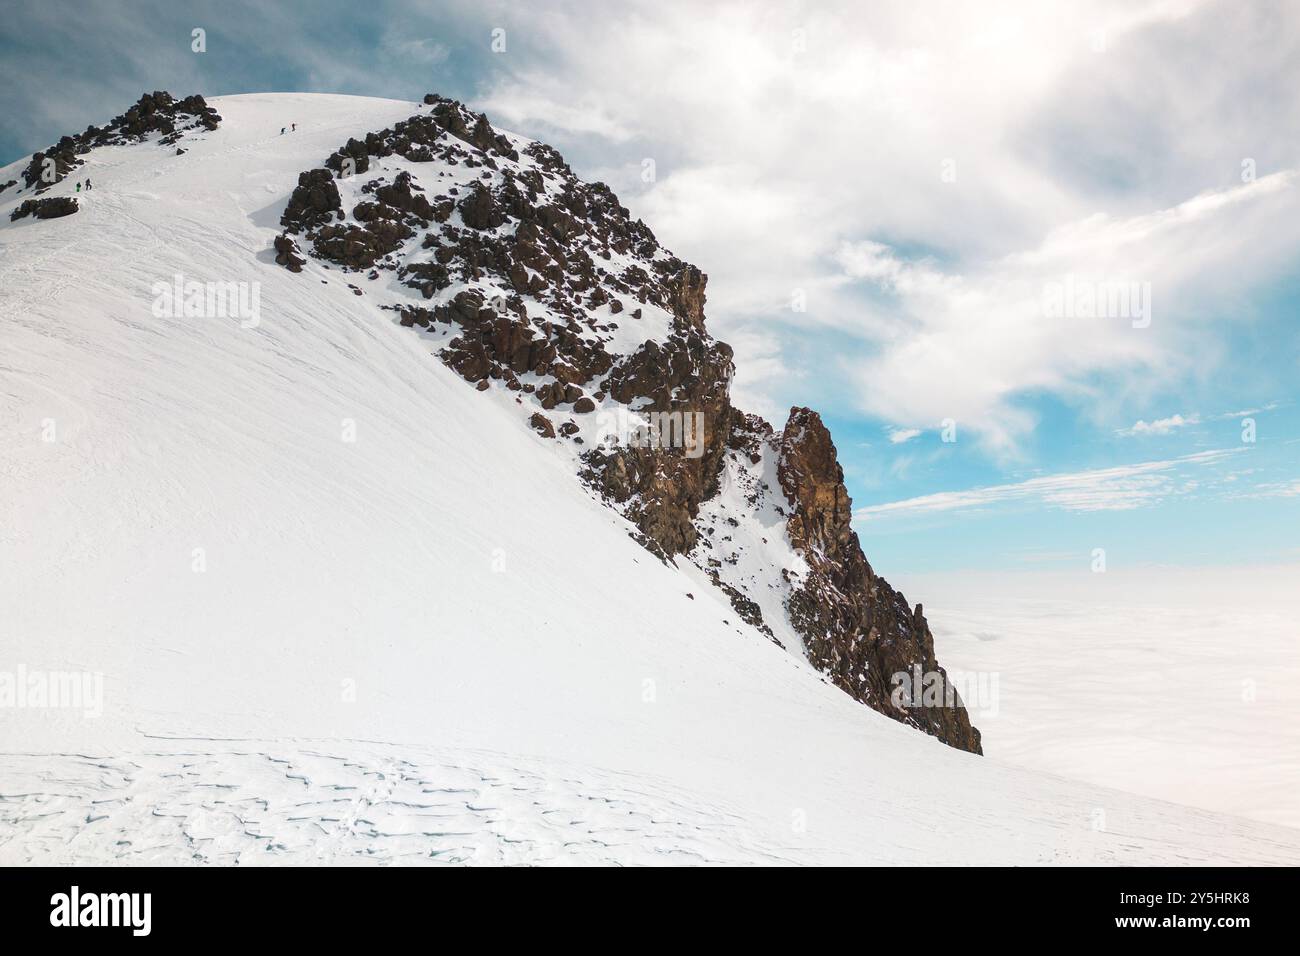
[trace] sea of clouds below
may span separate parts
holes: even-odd
[[[961,687],[975,688],[972,718],[983,734],[985,754],[992,758],[1153,797],[1284,825],[1300,826],[1300,597],[1296,565],[1244,568],[1146,568],[1106,572],[973,572],[898,577],[911,600],[922,599],[936,636],[939,657]]]

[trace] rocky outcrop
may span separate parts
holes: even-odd
[[[788,601],[791,623],[803,635],[809,661],[849,694],[881,712],[919,728],[960,749],[981,753],[980,738],[961,702],[935,657],[933,637],[919,605],[911,609],[904,597],[874,573],[851,526],[852,507],[831,437],[816,411],[794,407],[779,441],[779,483],[793,507],[787,525],[790,542],[802,555],[810,568]],[[917,687],[913,693],[914,675],[919,673],[942,691],[928,702]]]
[[[276,255],[274,261],[295,273],[301,272],[305,261],[300,254],[296,244],[289,234],[285,233],[276,237],[273,244]]]
[[[303,171],[299,176],[297,185],[291,194],[285,210],[282,214],[280,222],[288,231],[296,233],[313,229],[342,218],[342,201],[337,187],[327,169]]]
[[[208,106],[203,97],[196,94],[177,101],[166,90],[143,94],[138,101],[104,127],[90,126],[80,134],[62,137],[56,144],[34,154],[22,174],[25,187],[41,192],[65,178],[84,161],[81,157],[97,147],[142,142],[157,134],[159,145],[174,146],[185,133],[192,131],[210,131],[218,128],[221,118],[214,108]]]
[[[732,406],[733,351],[705,328],[707,275],[660,246],[650,229],[626,210],[605,184],[581,182],[553,148],[510,138],[458,102],[429,94],[421,112],[388,128],[346,141],[318,169],[303,171],[281,219],[286,232],[275,240],[277,260],[291,269],[306,256],[381,283],[398,323],[428,336],[445,365],[483,392],[502,385],[536,433],[569,449],[581,480],[636,526],[629,534],[664,561],[689,560],[701,567],[741,620],[809,661],[853,698],[963,749],[979,753],[979,738],[959,700],[942,707],[893,695],[895,674],[941,674],[925,618],[872,571],[851,528],[851,508],[830,436],[815,413],[797,408],[783,433]],[[719,510],[725,478],[736,506],[765,518],[742,546],[741,516]],[[786,540],[799,559],[763,581],[741,568],[743,547],[762,553],[745,566],[770,569],[776,556],[787,560]],[[626,433],[605,427],[611,418],[635,422]],[[601,438],[589,443],[583,437],[593,420]]]
[[[666,555],[686,554],[694,548],[699,533],[694,523],[701,502],[717,493],[720,461],[731,430],[733,412],[728,392],[734,368],[731,348],[692,331],[673,335],[663,346],[650,341],[614,370],[605,383],[612,400],[637,407],[638,413],[656,423],[644,439],[586,453],[583,478],[609,500],[623,506],[628,517]]]
[[[52,197],[48,198],[24,200],[12,211],[10,217],[12,221],[31,216],[38,219],[49,219],[62,217],[76,213],[79,207],[76,199],[71,197]]]

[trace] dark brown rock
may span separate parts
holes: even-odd
[[[806,408],[794,408],[779,442],[778,478],[794,509],[786,524],[791,543],[805,558],[811,570],[789,600],[790,621],[804,637],[810,661],[850,695],[889,716],[919,728],[960,749],[981,753],[980,738],[954,689],[951,705],[927,706],[920,702],[900,708],[892,702],[896,675],[904,675],[909,682],[916,671],[948,681],[935,656],[933,637],[919,605],[913,610],[902,596],[875,574],[863,554],[857,534],[851,528],[852,508],[832,439],[817,413]]]
[[[297,245],[288,233],[283,233],[276,237],[273,244],[276,252],[275,261],[292,272],[297,273],[301,272],[305,261],[298,253]]]
[[[48,198],[23,200],[11,213],[11,222],[29,216],[38,219],[49,219],[67,216],[78,212],[79,207],[76,199],[71,197],[54,197]]]
[[[481,184],[475,184],[457,207],[465,224],[473,229],[484,230],[493,229],[503,224],[506,218],[505,213],[495,201],[489,189]]]
[[[556,433],[553,424],[549,418],[539,412],[534,412],[529,421],[530,426],[545,438],[554,438]]]
[[[329,171],[324,168],[301,172],[297,184],[281,217],[281,224],[290,232],[296,233],[314,228],[333,221],[342,211],[341,197]]]

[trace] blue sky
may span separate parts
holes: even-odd
[[[147,88],[211,95],[268,90],[340,92],[413,99],[432,89],[464,100],[504,126],[554,143],[585,178],[606,180],[668,246],[709,273],[709,323],[737,349],[737,402],[781,424],[791,404],[815,406],[833,426],[867,554],[882,572],[1089,567],[1094,548],[1105,548],[1110,566],[1295,561],[1300,512],[1300,268],[1300,14],[1289,3],[1142,2],[834,4],[558,3],[144,3],[25,4],[0,21],[0,161],[9,162],[120,111]],[[192,51],[193,29],[206,30],[206,52]],[[1242,418],[1255,421],[1255,442],[1242,441]],[[941,441],[943,421],[955,422],[957,441]],[[1107,304],[1085,315],[1088,296]]]

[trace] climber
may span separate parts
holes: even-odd
[[[92,183],[89,176],[85,182],[85,189],[88,191],[92,189]]]
[[[81,185],[80,181],[77,181],[76,186],[76,192],[81,192]]]

